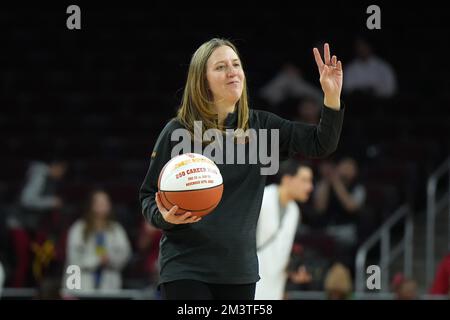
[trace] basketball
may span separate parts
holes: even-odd
[[[204,216],[212,212],[217,206],[222,198],[223,190],[223,180],[219,169],[213,161],[203,155],[194,153],[187,153],[175,157],[168,161],[161,171],[158,180],[158,186],[161,202],[165,209],[170,210],[174,205],[178,205],[177,216],[189,211],[195,216]]]

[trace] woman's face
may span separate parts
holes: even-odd
[[[228,46],[222,46],[215,49],[207,61],[207,67],[206,77],[216,105],[221,104],[219,105],[226,104],[235,105],[242,95],[243,87],[245,76],[239,59],[235,51]]]
[[[93,197],[92,210],[96,218],[106,218],[109,214],[111,210],[111,205],[109,197],[105,192],[96,192]]]

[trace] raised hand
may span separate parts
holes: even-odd
[[[342,89],[343,77],[343,72],[341,60],[340,62],[335,55],[331,56],[329,44],[325,42],[324,49],[324,60],[323,60],[317,48],[314,48],[313,51],[315,59],[318,69],[320,77],[320,81],[322,89],[324,93],[324,102],[327,107],[338,110],[340,109],[340,97]]]

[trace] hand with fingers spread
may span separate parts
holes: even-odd
[[[178,209],[178,206],[174,206],[169,210],[168,210],[162,205],[159,193],[158,191],[155,196],[157,206],[165,221],[174,224],[183,224],[194,223],[199,221],[203,218],[197,216],[193,216],[191,212],[187,212],[181,215],[177,215],[176,213]]]
[[[324,93],[324,103],[326,106],[336,110],[340,110],[340,97],[342,89],[343,79],[343,72],[341,60],[340,62],[335,55],[331,56],[329,44],[325,42],[324,49],[324,61],[323,61],[318,49],[314,47],[313,52],[320,76],[320,81],[322,89]]]

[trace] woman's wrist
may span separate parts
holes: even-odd
[[[324,104],[325,106],[335,110],[339,110],[340,108],[340,98],[338,97],[330,97],[325,95],[324,98]]]

